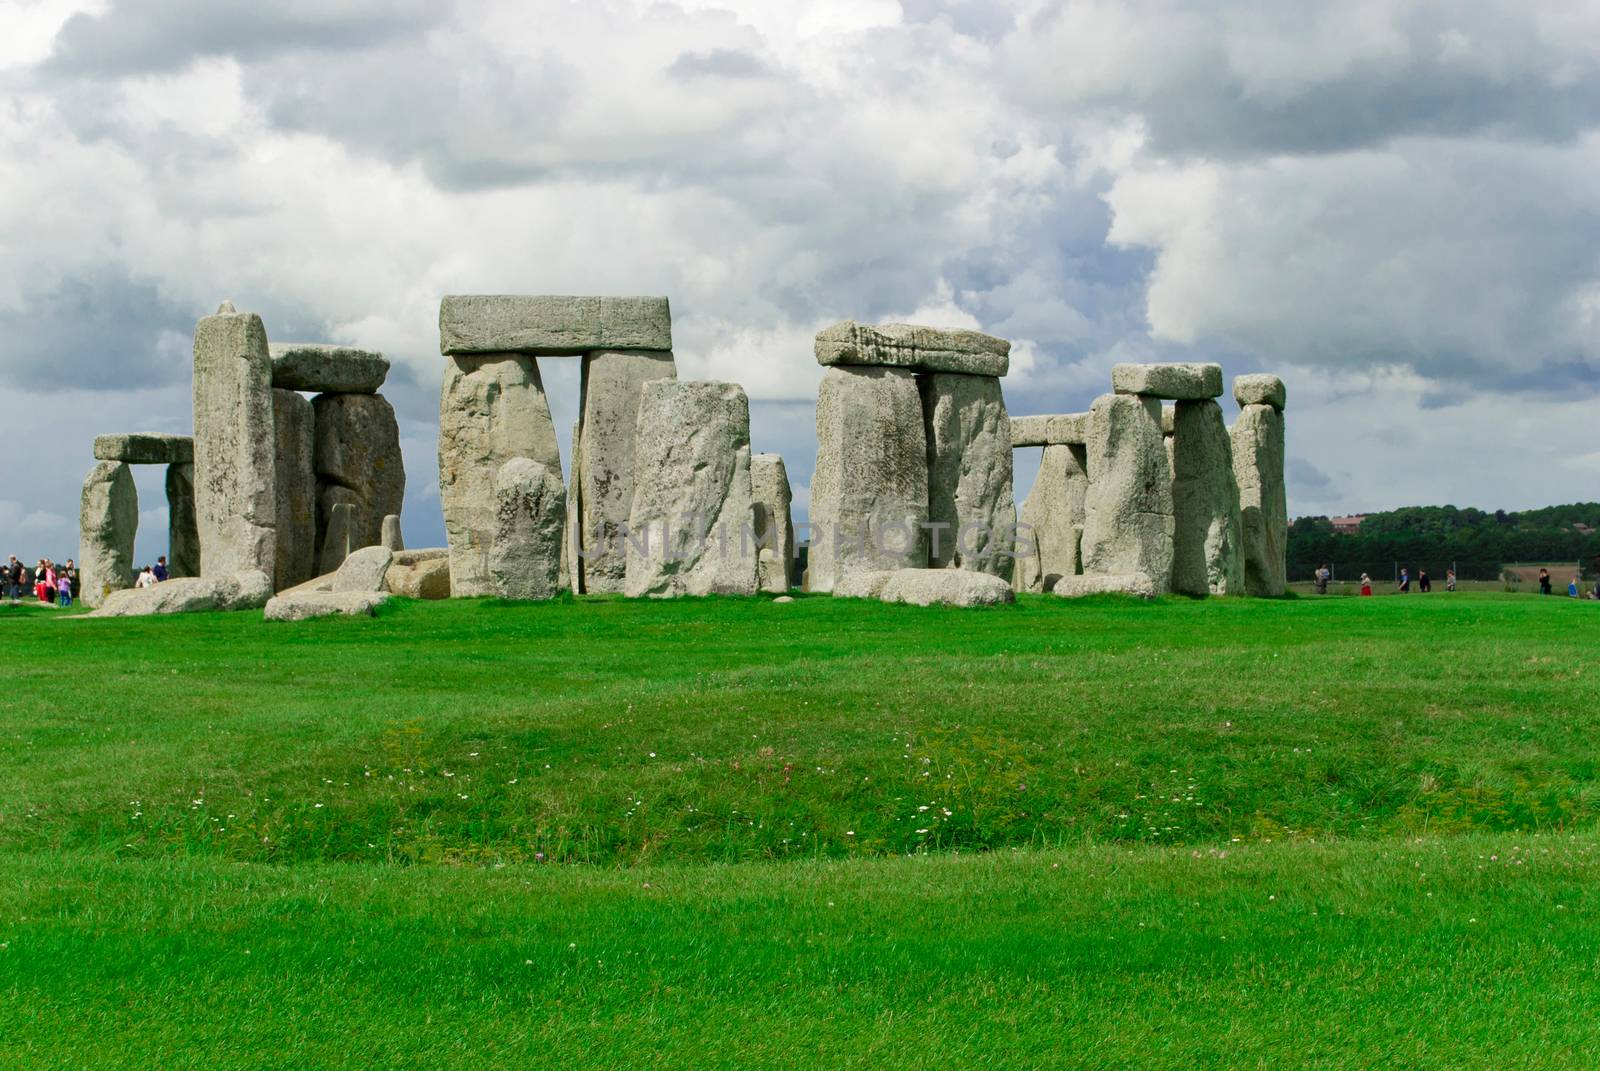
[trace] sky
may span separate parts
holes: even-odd
[[[98,432],[189,431],[193,323],[226,299],[262,315],[271,340],[341,342],[386,352],[407,467],[406,539],[412,547],[443,543],[437,488],[438,298],[447,293],[668,294],[680,377],[739,381],[752,399],[752,447],[784,454],[802,517],[814,458],[815,331],[844,318],[980,328],[1014,343],[1005,396],[1013,414],[1080,411],[1106,389],[1116,361],[1217,360],[1231,375],[1272,370],[1286,380],[1290,514],[1337,514],[1428,503],[1515,509],[1600,496],[1600,3],[1102,0],[362,0],[0,1],[0,553],[64,558],[76,553],[78,496]],[[578,399],[577,361],[540,360],[565,451]],[[162,472],[139,469],[142,559],[165,550]],[[1019,498],[1034,478],[1036,450],[1016,452]]]

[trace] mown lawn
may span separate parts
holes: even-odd
[[[1600,605],[1534,597],[1436,594],[1425,599],[1023,601],[1015,607],[957,612],[831,600],[393,604],[377,618],[268,626],[255,613],[112,621],[0,610],[0,646],[14,672],[0,714],[0,1067],[1590,1067],[1600,1046],[1600,669]]]

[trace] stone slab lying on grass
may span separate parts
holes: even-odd
[[[408,564],[401,563],[398,555],[385,574],[385,586],[390,593],[411,598],[431,600],[449,598],[451,591],[448,552],[437,557]]]
[[[392,563],[393,553],[383,546],[369,546],[355,551],[348,556],[334,574],[332,593],[365,592],[380,592],[385,590],[385,577]]]
[[[815,338],[814,351],[818,363],[825,366],[856,365],[895,367],[921,372],[948,372],[990,376],[1005,376],[1009,368],[1010,341],[975,331],[960,329],[943,329],[907,324],[868,325],[849,320],[824,328]]]
[[[1284,409],[1286,401],[1286,389],[1284,383],[1278,376],[1267,374],[1249,374],[1235,377],[1233,391],[1235,399],[1240,406],[1263,404],[1280,411]]]
[[[1094,595],[1109,594],[1129,595],[1144,599],[1153,599],[1156,594],[1156,586],[1147,574],[1100,576],[1064,576],[1051,588],[1051,593],[1064,598],[1074,598]]]
[[[388,359],[381,353],[337,345],[304,343],[271,343],[268,348],[272,362],[272,387],[314,393],[373,394],[383,385],[390,367]]]
[[[271,582],[263,572],[247,571],[221,578],[175,578],[144,589],[128,589],[112,593],[101,607],[88,616],[97,617],[123,617],[208,611],[226,611],[262,608],[272,593]]]
[[[1089,427],[1090,413],[1075,413],[1010,417],[1012,445],[1015,448],[1036,446],[1081,445],[1086,444]]]
[[[299,621],[335,615],[358,616],[371,616],[389,597],[386,592],[347,591],[343,592],[322,592],[282,593],[266,603],[264,618],[269,621]]]
[[[650,296],[614,297],[548,295],[452,295],[442,298],[439,317],[441,353],[447,356],[492,353],[575,356],[602,349],[672,350],[669,299]]]
[[[937,605],[959,607],[988,606],[1015,602],[1015,596],[1008,581],[990,574],[958,569],[905,569],[850,573],[836,582],[833,597],[877,599],[886,603],[900,603],[922,606]]]
[[[97,436],[93,445],[94,457],[98,460],[120,461],[131,464],[191,464],[194,456],[192,436],[184,435],[149,433],[111,434]]]
[[[1162,363],[1150,364],[1120,363],[1113,366],[1112,377],[1113,390],[1117,393],[1141,395],[1172,400],[1196,400],[1217,397],[1224,393],[1221,364],[1209,363]]]

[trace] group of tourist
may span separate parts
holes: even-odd
[[[1600,600],[1600,575],[1595,581],[1591,589],[1585,590],[1578,576],[1574,575],[1570,580],[1567,591],[1568,596],[1572,598],[1584,598],[1592,600]],[[1553,595],[1553,582],[1548,570],[1542,567],[1538,574],[1538,579],[1541,595]]]
[[[1315,589],[1318,595],[1326,595],[1332,578],[1331,565],[1324,564],[1319,566],[1314,575]],[[1401,569],[1396,585],[1396,592],[1401,594],[1410,593],[1413,581],[1409,569]],[[1428,593],[1432,591],[1432,582],[1426,570],[1422,569],[1417,572],[1415,580],[1419,593]],[[1360,579],[1360,595],[1365,596],[1374,595],[1373,582],[1369,574],[1363,572]],[[1446,591],[1453,592],[1457,590],[1457,579],[1454,570],[1450,569],[1446,572],[1445,587]]]
[[[41,559],[32,567],[27,566],[14,555],[0,567],[0,596],[15,604],[30,596],[39,602],[64,608],[71,606],[81,591],[81,575],[77,564],[71,559],[60,565],[49,559]],[[146,565],[139,570],[134,580],[134,587],[146,588],[168,579],[167,557],[161,555],[154,566]]]

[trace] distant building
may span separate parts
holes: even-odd
[[[1331,525],[1336,533],[1345,534],[1357,534],[1367,515],[1351,515],[1331,518]]]

